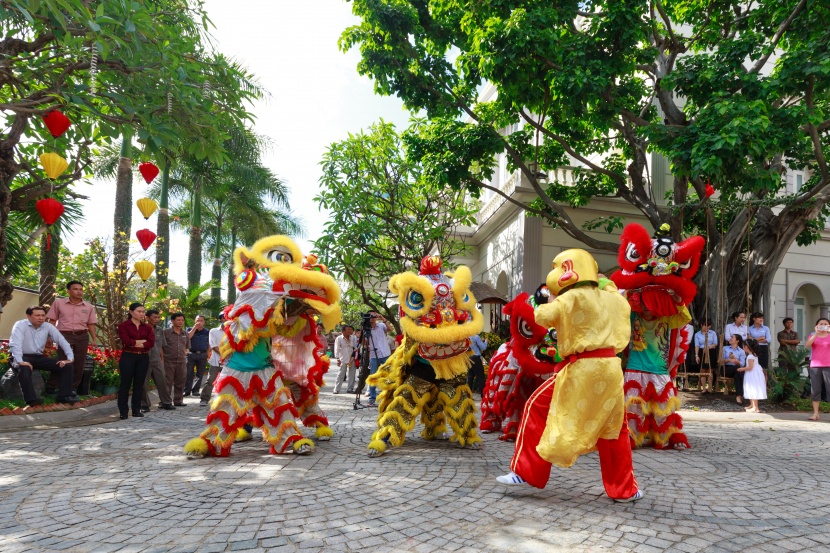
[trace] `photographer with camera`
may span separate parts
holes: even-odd
[[[364,315],[364,319],[368,316],[368,325],[363,330],[363,338],[365,347],[368,348],[369,360],[369,375],[375,374],[380,366],[386,361],[391,354],[390,348],[386,339],[386,335],[388,328],[388,323],[384,317],[378,313],[373,312]],[[370,385],[369,392],[369,407],[374,407],[376,403],[377,388]]]

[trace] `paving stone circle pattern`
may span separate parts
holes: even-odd
[[[570,470],[554,469],[546,490],[496,484],[495,477],[508,471],[513,446],[487,434],[482,451],[460,449],[447,441],[426,442],[414,430],[403,446],[378,459],[368,459],[365,449],[376,423],[371,410],[353,411],[351,395],[333,395],[324,387],[321,402],[337,434],[308,457],[268,455],[268,447],[258,440],[236,445],[230,458],[187,460],[180,452],[185,441],[200,434],[207,409],[188,397],[188,406],[172,412],[155,410],[146,417],[90,426],[2,433],[0,439],[0,551],[5,553],[80,552],[132,552],[136,553],[253,551],[314,553],[335,551],[490,552],[529,553],[615,551],[708,551],[830,551],[830,423],[686,422],[686,431],[694,449],[686,451],[637,451],[634,455],[635,471],[646,498],[634,504],[615,504],[604,495],[596,453],[583,457]]]

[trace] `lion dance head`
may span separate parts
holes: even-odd
[[[260,338],[270,338],[279,333],[284,334],[289,328],[304,326],[311,317],[317,317],[328,331],[341,321],[340,294],[339,287],[324,265],[318,264],[316,256],[311,255],[304,258],[295,243],[287,237],[278,235],[263,238],[254,243],[251,248],[239,247],[234,252],[237,294],[235,305],[228,311],[225,332],[229,347],[236,351],[250,351]]]
[[[470,290],[471,272],[466,266],[459,266],[455,272],[442,273],[442,260],[435,255],[422,258],[418,275],[410,272],[397,274],[390,279],[389,289],[398,296],[400,307],[400,322],[404,337],[403,348],[407,349],[417,347],[417,355],[431,364],[439,378],[448,379],[466,372],[469,360],[469,339],[483,329],[483,317],[476,307],[476,301]]]
[[[688,305],[694,299],[697,289],[693,279],[699,268],[700,258],[705,242],[701,236],[694,236],[677,243],[670,237],[670,226],[664,223],[652,238],[645,228],[635,223],[631,223],[625,227],[621,236],[621,245],[617,255],[621,269],[612,274],[610,278],[619,289],[628,291],[628,298],[633,311],[641,313],[646,309],[656,316],[670,316],[677,313],[677,304]]]

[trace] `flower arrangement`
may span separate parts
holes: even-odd
[[[90,345],[88,348],[88,354],[93,358],[94,366],[92,377],[93,382],[98,382],[106,386],[118,386],[120,378],[118,365],[122,351],[115,349]]]
[[[10,356],[10,350],[8,341],[2,341],[0,344],[0,375],[4,374],[8,370],[9,366]]]

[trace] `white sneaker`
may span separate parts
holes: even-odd
[[[644,497],[644,493],[640,490],[638,490],[634,495],[628,498],[624,499],[614,499],[615,502],[619,502],[623,503],[628,502],[633,502],[638,500]]]
[[[508,485],[516,485],[525,483],[524,479],[512,471],[507,474],[500,476],[496,478],[497,482]]]

